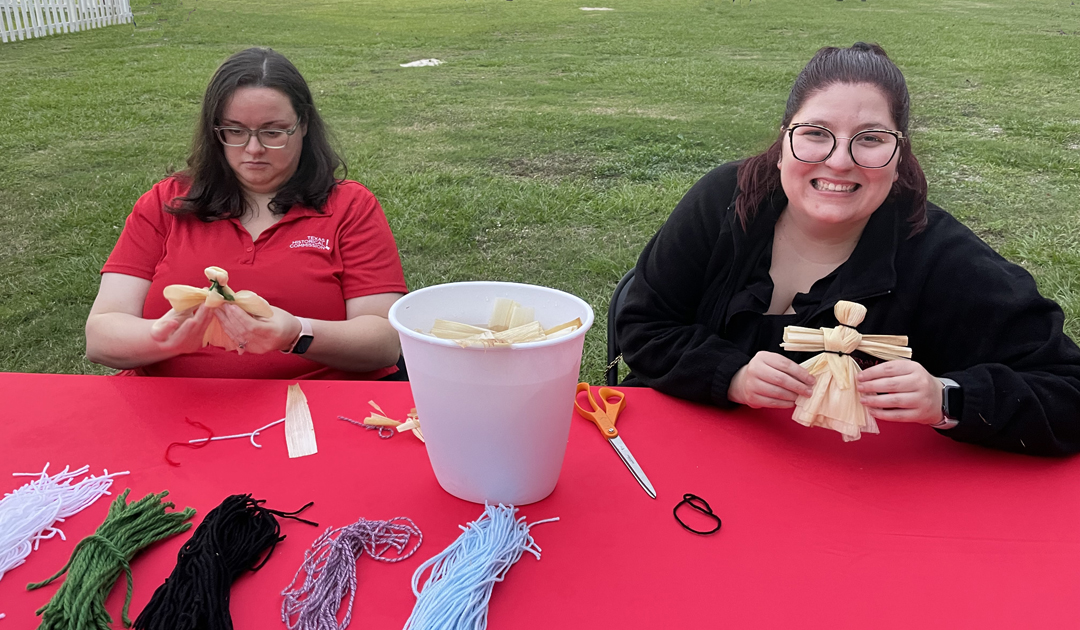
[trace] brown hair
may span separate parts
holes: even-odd
[[[320,212],[337,181],[334,174],[340,166],[346,172],[345,163],[329,144],[326,128],[314,105],[308,85],[296,67],[282,55],[270,49],[250,48],[232,55],[218,68],[207,87],[187,164],[189,168],[178,175],[192,182],[187,197],[176,197],[165,209],[175,214],[193,214],[201,220],[208,221],[241,216],[246,207],[242,188],[226,159],[223,147],[212,128],[219,124],[225,105],[239,87],[265,87],[274,89],[287,96],[300,121],[306,128],[297,170],[275,195],[268,208],[276,214],[284,214],[295,205],[309,206]]]
[[[890,198],[911,195],[911,205],[907,218],[912,227],[912,236],[926,227],[927,182],[921,167],[912,152],[909,138],[910,100],[905,80],[901,72],[879,45],[859,42],[848,48],[825,47],[819,50],[798,75],[789,95],[781,127],[786,127],[808,98],[834,84],[869,84],[878,88],[888,100],[891,115],[904,136],[899,149],[898,177],[889,194]],[[781,156],[784,134],[781,130],[779,137],[765,152],[747,159],[739,166],[738,175],[739,196],[736,200],[735,211],[744,228],[753,217],[759,206],[781,186],[780,173],[776,166]]]

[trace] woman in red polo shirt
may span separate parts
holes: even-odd
[[[114,249],[103,268],[100,288],[86,324],[87,356],[92,361],[138,375],[247,378],[382,378],[394,373],[400,353],[397,336],[386,318],[390,307],[406,290],[399,254],[384,214],[374,195],[358,182],[334,179],[336,170],[345,164],[331,147],[305,79],[285,57],[271,50],[252,48],[233,55],[217,70],[206,91],[187,170],[159,182],[138,200]],[[253,317],[232,304],[176,313],[162,294],[171,283],[206,287],[205,267],[218,266],[228,271],[232,288],[255,291],[272,305],[273,317]],[[203,332],[215,316],[244,352],[240,353],[202,344]]]

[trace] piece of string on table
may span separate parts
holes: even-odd
[[[196,421],[192,421],[190,418],[185,416],[185,422],[190,425],[208,432],[208,437],[204,440],[196,443],[186,442],[174,442],[168,445],[165,454],[165,460],[170,466],[177,467],[181,465],[179,462],[173,461],[170,457],[170,453],[173,448],[178,446],[186,448],[197,449],[202,448],[210,444],[214,436],[213,430],[201,423]]]
[[[717,532],[721,528],[722,522],[720,518],[713,512],[711,507],[706,500],[692,493],[685,493],[681,502],[677,504],[673,510],[674,517],[683,528],[695,534],[702,535],[709,535]],[[698,530],[691,527],[684,522],[679,516],[679,510],[683,505],[687,505],[692,509],[715,521],[717,526],[710,530]]]
[[[344,629],[351,622],[357,585],[357,562],[365,552],[374,560],[389,563],[399,562],[412,556],[422,543],[422,533],[412,520],[406,517],[396,517],[386,521],[376,521],[360,518],[356,523],[335,529],[329,527],[305,553],[304,560],[291,582],[281,593],[284,597],[281,610],[282,622],[291,630],[305,630]],[[348,605],[340,625],[336,622],[343,602],[347,597]],[[384,555],[391,549],[395,549],[395,556]]]

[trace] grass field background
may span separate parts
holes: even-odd
[[[466,279],[513,280],[556,287],[584,297],[598,314],[588,338],[582,376],[599,383],[605,362],[604,313],[615,284],[691,183],[714,166],[764,149],[774,138],[790,84],[816,48],[864,40],[881,43],[905,73],[913,97],[913,147],[928,174],[931,200],[951,211],[1006,256],[1031,270],[1044,293],[1063,304],[1070,336],[1080,337],[1080,6],[1066,1],[830,0],[603,0],[613,11],[581,12],[582,3],[559,0],[322,0],[317,2],[272,0],[133,0],[137,23],[0,45],[0,370],[108,373],[84,359],[83,325],[98,285],[98,273],[134,201],[157,180],[183,166],[202,92],[218,63],[247,46],[270,46],[288,56],[306,77],[354,177],[379,196],[396,235],[410,288]],[[400,68],[399,64],[432,56],[446,62],[435,68]]]

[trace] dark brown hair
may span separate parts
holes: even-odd
[[[891,116],[904,136],[899,149],[898,176],[888,197],[910,196],[910,208],[907,218],[912,227],[911,234],[916,234],[926,227],[927,182],[921,167],[912,152],[909,138],[910,100],[905,80],[901,72],[879,45],[859,42],[848,48],[825,47],[819,50],[798,75],[789,95],[781,127],[786,127],[808,98],[834,84],[868,84],[877,87],[888,100]],[[738,168],[739,195],[734,209],[744,228],[764,201],[781,187],[780,172],[776,165],[780,159],[785,134],[781,131],[777,139],[765,152],[747,159]]]
[[[239,87],[264,87],[274,89],[287,96],[306,131],[297,170],[275,195],[268,208],[276,214],[284,214],[295,205],[309,206],[320,212],[337,181],[334,174],[340,166],[345,173],[346,168],[343,160],[330,146],[326,128],[314,105],[311,93],[306,82],[295,66],[282,55],[270,49],[249,48],[231,56],[217,69],[206,90],[186,169],[179,176],[190,181],[191,186],[186,197],[176,197],[165,209],[176,214],[192,214],[204,221],[242,216],[246,204],[242,188],[226,159],[223,146],[216,136],[213,127],[219,125],[224,106]]]

